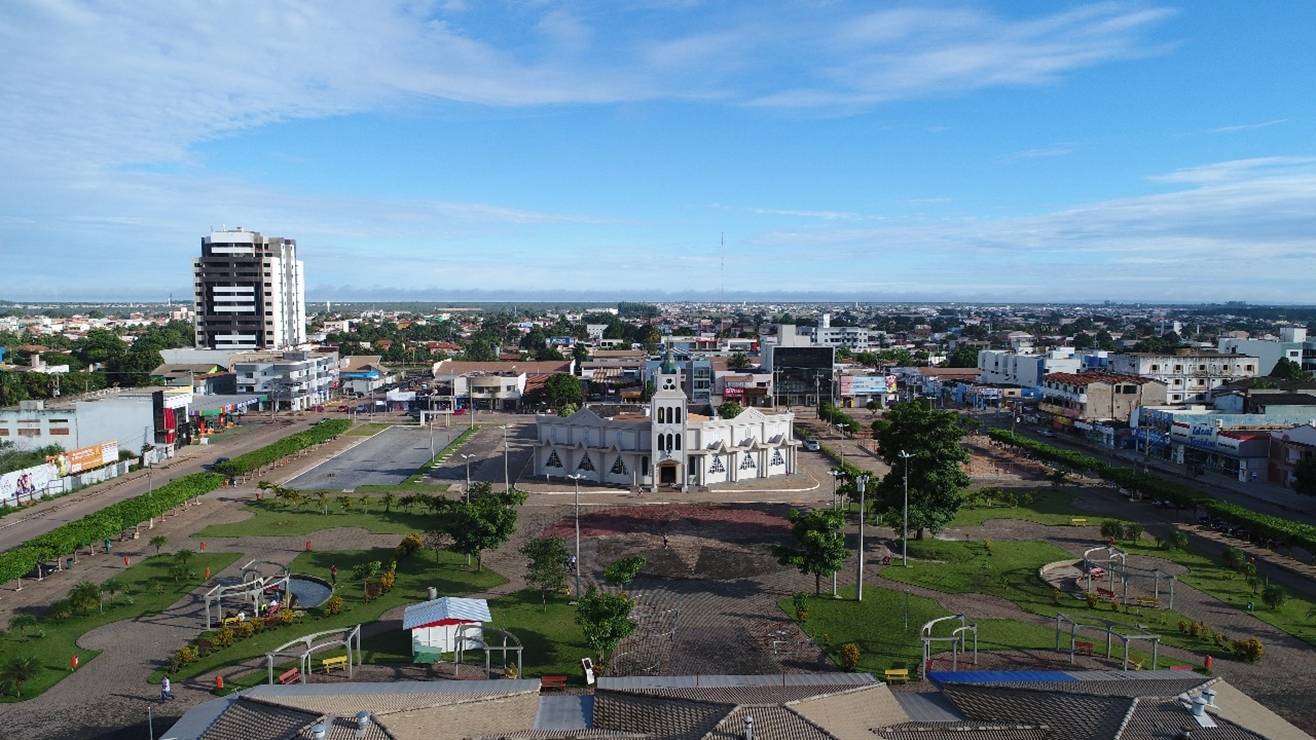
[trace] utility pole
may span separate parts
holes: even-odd
[[[866,514],[865,501],[865,494],[867,475],[861,475],[856,478],[857,489],[860,495],[860,503],[858,537],[857,578],[856,587],[857,601],[862,602],[863,594],[864,548],[864,534]]]
[[[903,467],[904,489],[904,496],[902,522],[902,563],[904,567],[908,567],[907,541],[908,529],[908,477],[909,459],[914,456],[902,450],[899,455],[904,461]]]
[[[509,456],[508,435],[509,425],[505,424],[503,426],[504,466],[505,490],[510,491]]]
[[[567,476],[574,481],[575,488],[575,590],[577,603],[579,602],[581,591],[580,537],[580,479],[585,476],[578,473]]]
[[[465,462],[465,475],[466,479],[465,492],[465,500],[467,504],[470,501],[469,494],[471,486],[470,465],[470,460],[476,456],[472,454],[470,455],[462,453],[461,456]]]

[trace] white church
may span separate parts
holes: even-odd
[[[591,482],[638,488],[644,486],[656,492],[660,486],[680,489],[787,475],[796,472],[798,443],[793,436],[793,414],[788,412],[765,413],[748,407],[732,420],[689,413],[678,370],[669,349],[656,377],[656,389],[647,407],[586,407],[567,417],[549,414],[537,416],[536,475],[555,479],[576,474]]]

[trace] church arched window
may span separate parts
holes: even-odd
[[[675,416],[673,423],[677,424],[681,423],[681,413],[682,415],[681,409],[678,407],[673,409]]]
[[[675,445],[674,449],[677,451],[681,451],[681,435],[677,434],[675,437]]]

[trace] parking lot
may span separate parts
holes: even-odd
[[[466,481],[466,461],[461,455],[470,455],[470,473],[472,481],[486,481],[500,483],[504,481],[504,429],[500,426],[484,426],[443,465],[430,473],[433,479],[445,482]],[[507,431],[509,453],[507,462],[508,476],[513,484],[523,475],[533,475],[533,468],[529,465],[537,432],[533,421],[510,424]]]
[[[300,490],[323,489],[343,490],[356,488],[363,485],[394,485],[402,482],[431,458],[431,430],[413,427],[393,426],[290,481],[289,486]],[[439,451],[460,431],[435,428],[433,432],[433,450]]]

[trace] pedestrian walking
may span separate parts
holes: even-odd
[[[668,536],[665,532],[662,536],[662,545],[665,550],[669,547],[669,541]]]
[[[160,699],[162,702],[174,699],[171,688],[171,683],[167,675],[161,681]]]
[[[336,564],[332,564],[330,570],[331,580],[331,584],[336,586],[336,579],[338,571]]]

